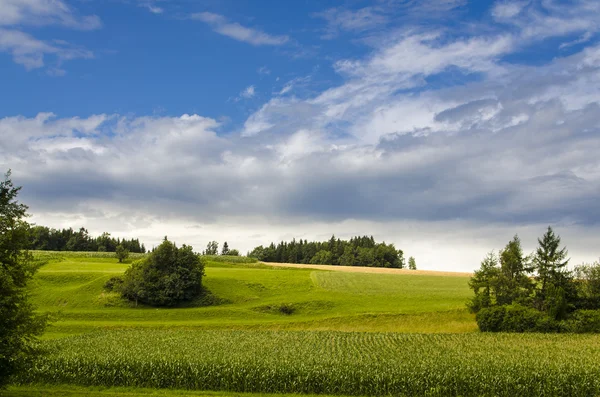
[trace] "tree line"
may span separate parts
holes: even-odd
[[[333,236],[327,241],[319,242],[300,239],[288,242],[282,241],[276,245],[272,242],[268,247],[260,246],[256,247],[247,255],[262,261],[305,264],[318,264],[352,266],[385,267],[390,268],[405,268],[405,263],[403,251],[395,248],[394,244],[377,243],[372,236],[360,236],[354,237],[349,240],[342,240]],[[416,270],[413,257],[411,262]]]
[[[146,249],[143,243],[140,243],[139,239],[124,239],[112,237],[109,233],[103,233],[97,237],[90,236],[87,229],[81,227],[77,232],[71,228],[65,229],[55,229],[42,226],[33,226],[31,228],[29,241],[31,250],[63,251],[112,252],[117,252],[117,247],[121,246],[124,250],[134,253],[146,253]]]
[[[480,269],[474,272],[469,284],[475,294],[468,305],[469,309],[476,314],[476,320],[481,331],[524,332],[528,331],[545,332],[600,332],[600,263],[578,265],[572,271],[567,267],[569,262],[567,248],[561,246],[561,239],[549,226],[547,231],[538,241],[538,247],[534,253],[525,256],[518,236],[514,237],[498,254],[491,252],[482,260]]]

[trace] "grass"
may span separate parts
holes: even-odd
[[[32,300],[41,310],[54,313],[55,321],[44,337],[54,338],[101,329],[146,328],[235,329],[337,330],[348,331],[457,332],[471,332],[477,329],[472,315],[464,311],[464,304],[470,295],[466,277],[449,277],[412,275],[363,274],[305,269],[273,268],[254,262],[224,262],[208,257],[204,285],[222,304],[214,306],[200,306],[170,309],[159,309],[148,307],[133,307],[113,293],[103,291],[103,284],[112,276],[122,274],[130,264],[119,264],[116,259],[108,257],[57,255],[45,253],[51,260],[39,270],[32,283]]]
[[[348,395],[507,396],[600,396],[600,335],[478,334],[474,316],[466,311],[465,303],[471,295],[467,277],[446,277],[437,275],[349,273],[301,268],[275,268],[241,258],[206,257],[206,274],[204,285],[218,304],[207,306],[202,298],[185,307],[169,309],[135,306],[102,289],[106,280],[125,271],[130,264],[119,264],[115,258],[103,255],[78,255],[67,253],[36,253],[36,258],[48,262],[40,268],[31,285],[32,300],[40,310],[53,313],[54,322],[45,335],[43,345],[49,353],[33,364],[16,385],[2,395],[13,396],[122,396],[145,395],[217,396],[238,395],[242,392]]]

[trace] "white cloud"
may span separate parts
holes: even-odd
[[[254,85],[250,85],[240,93],[240,97],[248,99],[254,97],[255,95],[255,87]]]
[[[261,75],[269,75],[271,74],[271,70],[265,66],[261,66],[261,67],[257,69],[257,73]]]
[[[79,58],[88,59],[93,58],[93,52],[70,44],[61,40],[46,41],[38,39],[23,31],[21,27],[31,25],[35,26],[58,25],[73,29],[84,30],[91,30],[100,28],[102,24],[99,18],[95,15],[87,16],[80,16],[64,2],[60,0],[0,0],[0,51],[7,52],[11,54],[15,62],[22,65],[28,70],[40,68],[45,65],[44,59],[46,55],[52,55],[56,57],[57,65],[48,70],[48,74],[54,76],[62,76],[67,72],[60,66],[64,61]]]
[[[570,249],[574,263],[598,258],[596,235],[600,229],[600,159],[600,46],[596,45],[539,66],[512,65],[501,59],[520,45],[517,33],[472,36],[407,30],[388,36],[367,57],[339,61],[333,64],[343,83],[304,98],[292,95],[299,80],[292,80],[248,118],[240,130],[217,134],[224,127],[215,120],[197,115],[174,117],[124,117],[120,115],[98,115],[85,118],[61,118],[49,113],[0,119],[0,168],[13,168],[15,182],[24,185],[23,198],[39,223],[60,226],[86,225],[93,232],[107,231],[140,238],[149,244],[158,243],[163,234],[199,249],[215,237],[245,251],[256,245],[289,238],[327,239],[332,233],[344,237],[366,233],[395,244],[417,258],[420,268],[473,270],[488,250],[500,248],[517,232],[529,251],[549,223],[554,226]],[[465,77],[459,84],[442,84],[448,70]],[[204,15],[214,26],[230,23],[219,14]],[[517,19],[530,12],[527,7],[512,16]],[[426,83],[434,76],[443,81],[437,86]],[[256,95],[254,85],[241,92]]]
[[[380,28],[387,24],[388,19],[381,8],[367,7],[356,10],[353,10],[340,7],[333,7],[317,13],[312,14],[314,17],[324,19],[327,23],[327,27],[325,33],[322,37],[326,39],[331,39],[335,37],[342,31],[363,32],[375,28]]]
[[[282,45],[289,41],[289,37],[284,35],[271,35],[256,29],[243,26],[238,23],[229,21],[228,19],[221,15],[208,12],[191,14],[192,19],[201,21],[211,26],[214,31],[218,33],[236,40],[248,43],[256,46],[267,45],[271,45],[275,46]]]
[[[559,49],[562,49],[570,47],[590,41],[593,35],[591,32],[585,32],[581,37],[575,40],[563,43],[559,46]]]
[[[521,12],[527,5],[529,1],[499,1],[492,7],[492,13],[493,17],[499,20],[506,20],[514,17],[521,13]]]
[[[70,7],[64,1],[58,0],[0,0],[0,26],[25,25],[61,25],[69,28],[85,30],[99,29],[102,25],[100,18],[94,15],[86,16],[80,16]]]
[[[39,68],[44,66],[44,59],[45,55],[52,55],[56,57],[60,63],[64,61],[80,58],[85,59],[93,58],[93,53],[85,49],[72,46],[67,43],[58,41],[48,42],[39,40],[26,33],[16,30],[4,29],[0,28],[0,51],[8,52],[12,55],[14,62],[22,65],[28,70]],[[63,69],[53,69],[54,73],[60,75],[64,74]]]
[[[528,42],[541,40],[550,37],[556,37],[578,33],[583,34],[590,34],[600,31],[600,19],[596,16],[600,15],[600,3],[596,0],[581,0],[574,2],[564,2],[555,0],[531,1],[502,0],[496,3],[492,10],[492,16],[499,22],[517,27],[522,40]]]

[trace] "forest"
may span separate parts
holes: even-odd
[[[103,233],[97,237],[90,236],[88,230],[82,227],[77,232],[71,228],[66,229],[55,229],[43,226],[32,226],[30,233],[30,249],[35,250],[58,251],[116,252],[118,246],[120,245],[126,250],[133,253],[145,253],[146,249],[143,243],[140,243],[139,239],[124,239],[112,237],[109,233]]]
[[[395,248],[394,244],[377,243],[372,236],[360,236],[354,237],[349,240],[342,240],[333,236],[327,241],[320,242],[294,239],[289,242],[282,241],[276,245],[272,243],[266,247],[260,245],[247,254],[261,261],[306,264],[320,264],[350,266],[385,267],[390,268],[405,268],[404,251]]]

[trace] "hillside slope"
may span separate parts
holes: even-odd
[[[457,275],[450,277],[443,274],[393,274],[341,272],[308,268],[273,267],[258,263],[231,263],[208,260],[204,285],[210,293],[209,297],[182,308],[160,309],[133,305],[123,300],[116,294],[104,292],[103,285],[109,278],[123,273],[129,265],[117,263],[116,259],[104,257],[80,257],[64,254],[53,256],[39,271],[31,285],[33,302],[43,311],[54,312],[56,320],[45,335],[51,338],[90,331],[95,329],[138,328],[248,329],[332,330],[353,331],[441,332],[469,332],[477,330],[473,317],[463,307],[471,293],[467,285],[468,277]]]

